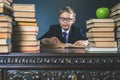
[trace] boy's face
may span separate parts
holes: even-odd
[[[64,30],[68,30],[70,28],[73,23],[75,23],[75,17],[74,19],[73,14],[66,12],[62,12],[64,13],[60,14],[59,18],[59,22],[61,26]]]

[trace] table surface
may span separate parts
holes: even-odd
[[[117,51],[113,51],[115,52],[109,51],[93,51],[91,52],[87,51],[83,48],[54,48],[50,49],[48,48],[44,48],[40,50],[40,53],[120,53]]]
[[[99,51],[89,52],[87,51],[83,48],[50,48],[52,49],[48,48],[44,48],[40,49],[40,52],[38,53],[30,53],[32,52],[26,53],[18,52],[4,53],[0,53],[0,56],[11,56],[9,55],[14,56],[20,56],[18,55],[23,56],[37,56],[38,55],[42,56],[45,55],[43,56],[47,55],[45,56],[50,55],[48,56],[53,55],[64,55],[65,53],[66,56],[75,55],[84,55],[88,56],[91,55],[89,56],[98,55],[96,56],[105,55],[103,56],[107,55],[107,57],[109,53],[109,56],[119,56],[120,54],[119,55],[120,52],[116,51],[117,52],[107,51],[103,51],[105,52]]]

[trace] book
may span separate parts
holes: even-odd
[[[0,15],[4,15],[2,14],[7,15],[11,16],[11,10],[9,10],[3,7],[0,7]]]
[[[114,31],[114,28],[111,28],[107,27],[109,28],[103,27],[102,28],[100,27],[96,28],[91,28],[87,31],[90,32],[100,32],[98,31],[103,32],[112,31],[110,32]]]
[[[14,40],[13,45],[18,46],[31,46],[40,45],[40,41],[38,40],[28,40],[24,41],[26,40],[23,40],[19,41],[15,41]]]
[[[35,18],[35,13],[33,12],[29,12],[25,11],[27,12],[23,11],[15,11],[14,13],[13,11],[13,16],[16,17],[22,17],[31,18]]]
[[[112,12],[113,12],[119,9],[120,9],[120,3],[119,3],[115,5],[110,9],[111,11]]]
[[[12,38],[8,38],[4,39],[0,39],[0,46],[3,45],[7,45],[5,44],[9,45],[12,44],[11,39]]]
[[[116,28],[116,32],[119,31],[120,31],[120,26],[117,26]]]
[[[120,21],[120,16],[116,16],[114,19],[114,22],[119,21]]]
[[[120,21],[116,21],[115,24],[116,22],[116,26],[120,26]]]
[[[9,38],[11,38],[11,33],[9,33],[3,32],[5,33],[1,32],[0,33],[0,39]]]
[[[37,26],[37,23],[35,22],[17,22],[16,24],[19,26]]]
[[[0,27],[0,32],[3,32],[12,33],[12,29],[8,27],[9,28],[5,27]]]
[[[17,31],[28,31],[33,32],[31,31],[35,32],[38,32],[38,27],[36,26],[16,26],[12,28],[14,29],[12,30]]]
[[[12,0],[6,0],[11,3],[14,1]]]
[[[11,5],[12,1],[13,0],[0,0],[0,3],[3,2],[7,4],[7,5]]]
[[[27,22],[36,22],[36,19],[34,18],[23,18],[19,17],[21,18],[15,17],[14,16],[14,21]]]
[[[6,22],[4,21],[0,21],[0,27],[8,27],[12,28],[12,23],[7,21]]]
[[[7,53],[11,52],[11,49],[12,45],[1,45],[0,48],[0,53]]]
[[[12,8],[8,3],[4,2],[0,2],[0,7],[2,8],[6,8],[6,9],[11,11],[12,9]]]
[[[115,23],[111,22],[112,23],[100,23],[96,22],[98,23],[86,24],[86,27],[87,29],[95,27],[115,27]]]
[[[114,20],[115,23],[115,19],[120,17],[120,14],[116,15],[115,15],[110,18],[113,18]]]
[[[12,4],[12,7],[13,11],[26,11],[35,12],[35,5],[33,4]]]
[[[120,39],[117,39],[117,44],[120,49]]]
[[[101,22],[99,23],[103,22],[101,23],[108,22],[113,22],[115,21],[111,18],[103,19],[92,19],[94,18],[88,20],[87,19],[86,24],[96,23],[94,22]]]
[[[39,46],[42,48],[77,48],[81,49],[79,48],[84,49],[86,47],[84,46],[74,46],[74,45],[70,43],[65,43],[67,44],[63,43],[56,44],[52,43],[43,43]]]
[[[92,47],[99,47],[100,49],[100,47],[104,48],[105,47],[110,48],[117,47],[117,42],[115,41],[107,41],[101,42],[103,41],[95,41],[97,42],[92,41],[94,42],[89,42],[89,46]]]
[[[99,52],[105,51],[112,52],[116,51],[114,52],[118,51],[118,48],[117,47],[111,48],[102,48],[90,47],[89,46],[84,49],[87,51],[94,52],[98,51]]]
[[[14,35],[13,33],[13,40],[17,41],[26,40],[36,40],[37,39],[37,35],[31,34],[19,34],[15,33]]]
[[[1,15],[0,17],[0,21],[5,21],[12,22],[12,20],[13,22],[12,17],[5,15]]]
[[[40,53],[40,50],[33,50],[35,51],[29,50],[30,51],[26,50],[22,51],[24,50],[21,51],[17,50],[12,50],[12,52],[16,52],[19,53],[17,52],[24,53]]]
[[[16,52],[19,53],[17,52],[24,53],[40,53],[40,50],[16,50],[12,49],[12,52]]]
[[[120,38],[120,31],[117,31],[116,34],[116,38]]]
[[[113,12],[110,14],[110,17],[117,15],[119,15],[120,14],[120,10],[117,10]]]
[[[21,34],[25,35],[23,34],[27,35],[25,34],[30,35],[37,35],[39,33],[35,31],[14,31],[14,33]]]
[[[114,32],[87,32],[86,34],[88,38],[91,37],[98,37],[101,38],[99,37],[104,38],[111,38],[115,37],[114,34]]]
[[[91,37],[87,39],[89,40],[87,41],[102,41],[100,42],[105,41],[115,41],[115,38],[114,37],[110,38],[99,38]]]
[[[13,51],[22,52],[31,52],[36,51],[34,52],[39,51],[40,47],[41,46],[14,46],[12,47]]]

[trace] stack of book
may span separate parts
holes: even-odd
[[[88,30],[88,32],[86,34],[88,38],[89,44],[87,48],[86,46],[86,50],[91,51],[117,51],[117,44],[115,40],[114,32],[115,26],[114,20],[111,18],[107,18],[109,19],[90,19],[86,21],[86,27]]]
[[[38,28],[37,22],[35,18],[35,5],[33,4],[12,4],[13,14],[14,19],[13,34],[13,40],[12,38],[13,45],[13,49],[12,47],[13,52],[17,52],[30,53],[38,53],[40,50],[40,42],[37,40]]]
[[[110,9],[111,11],[110,17],[113,18],[116,25],[116,39],[118,42],[118,46],[120,46],[120,3],[117,4]]]
[[[11,38],[12,34],[12,23],[11,10],[12,12],[11,2],[10,2],[6,0],[0,0],[0,53],[7,53],[11,52],[12,42],[11,43],[12,36]]]

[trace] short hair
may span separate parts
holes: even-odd
[[[67,12],[71,14],[73,13],[73,17],[76,17],[76,13],[74,9],[69,6],[66,6],[62,8],[59,12],[59,17],[63,12]]]

